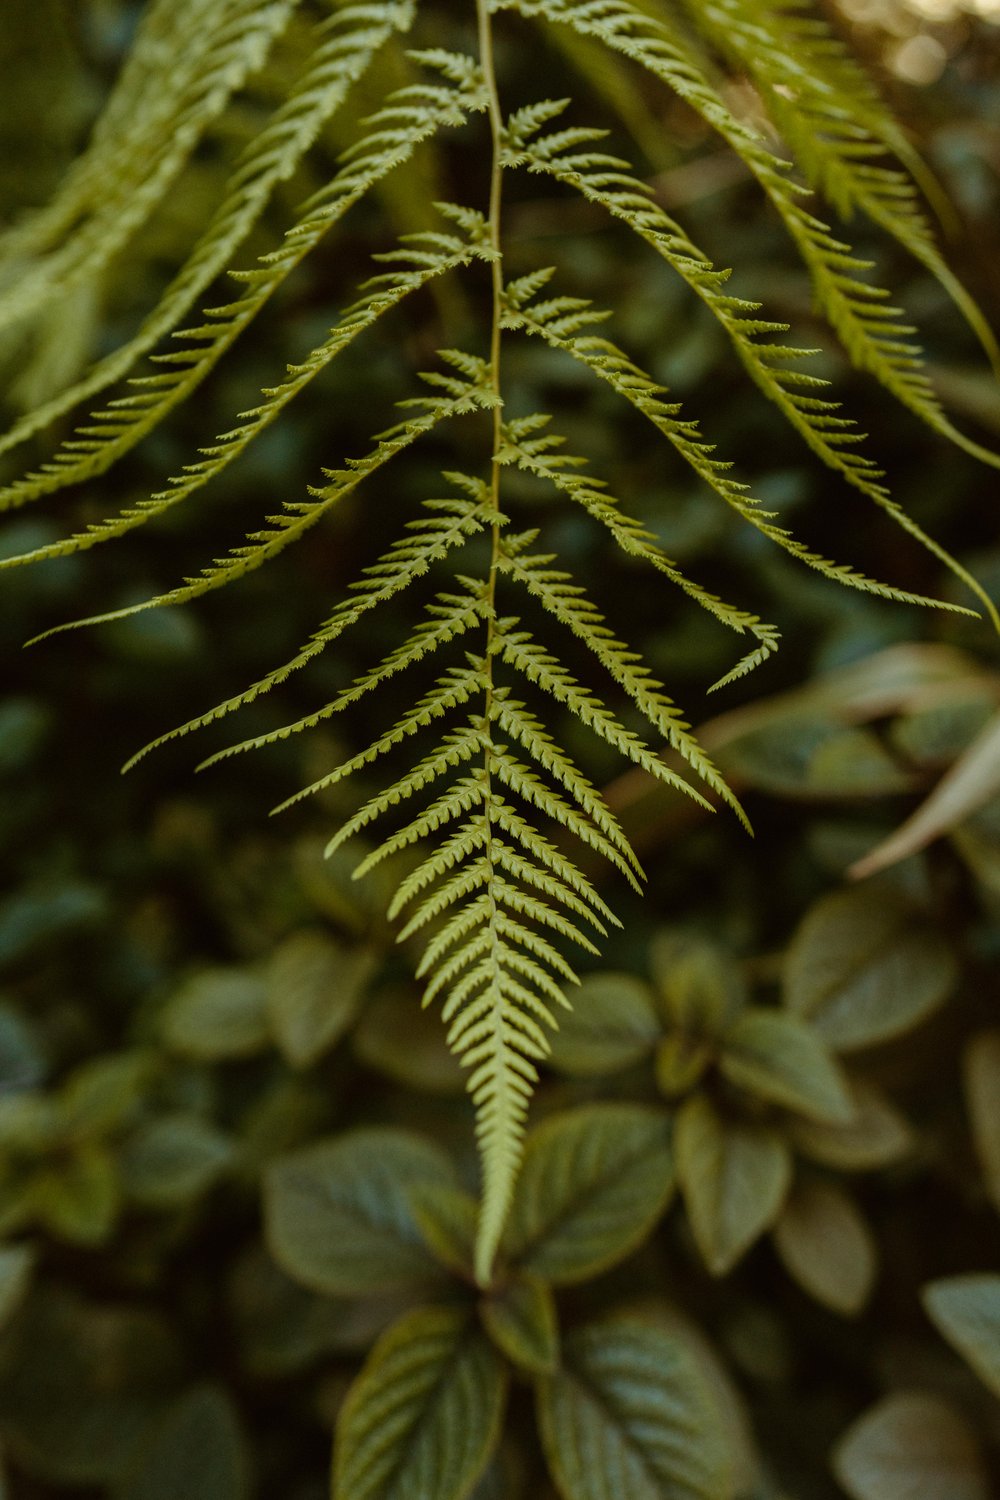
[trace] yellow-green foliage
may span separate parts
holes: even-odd
[[[504,350],[513,339],[536,339],[607,385],[677,452],[704,489],[778,546],[834,581],[893,599],[932,602],[813,552],[764,509],[695,421],[601,329],[608,315],[561,291],[552,267],[506,277],[503,204],[526,172],[570,188],[643,239],[720,324],[747,373],[834,477],[887,511],[993,608],[975,582],[897,504],[856,429],[781,322],[727,289],[728,269],[712,264],[624,159],[600,149],[601,132],[562,121],[568,101],[543,99],[508,113],[493,61],[493,38],[512,18],[565,31],[588,74],[606,53],[609,97],[622,98],[621,67],[640,69],[681,98],[738,155],[776,212],[848,357],[939,434],[996,467],[998,459],[958,433],[936,399],[911,329],[852,249],[822,221],[812,186],[845,215],[858,210],[908,250],[944,285],[993,357],[997,349],[981,316],[942,260],[918,204],[919,161],[856,65],[809,7],[786,0],[686,0],[685,22],[657,0],[468,0],[468,53],[428,47],[438,0],[323,5],[300,76],[246,145],[194,249],[134,335],[63,391],[22,416],[0,444],[6,452],[82,405],[87,414],[44,463],[7,484],[0,505],[12,510],[104,473],[188,398],[342,217],[447,130],[465,132],[479,147],[483,181],[476,203],[427,205],[424,229],[406,235],[325,336],[159,491],[60,540],[3,561],[4,567],[81,552],[143,525],[188,500],[231,464],[340,353],[413,293],[479,266],[482,336],[473,348],[445,349],[401,417],[366,453],[341,459],[305,497],[288,499],[225,555],[151,600],[93,616],[89,624],[192,599],[231,583],[292,544],[433,429],[470,417],[484,437],[478,469],[455,472],[289,661],[161,738],[183,735],[252,702],[434,568],[455,571],[429,594],[423,623],[335,697],[296,722],[221,752],[214,760],[312,728],[434,654],[437,677],[396,722],[288,802],[344,780],[411,740],[415,758],[336,831],[329,849],[383,819],[392,825],[357,871],[410,850],[390,915],[406,914],[401,935],[428,934],[418,974],[426,980],[425,1003],[440,1001],[450,1045],[467,1068],[484,1168],[475,1275],[486,1286],[513,1195],[529,1098],[558,1013],[576,979],[560,940],[591,952],[615,914],[547,828],[556,823],[637,884],[642,871],[614,815],[529,703],[553,699],[623,757],[706,806],[712,795],[744,814],[669,696],[534,531],[514,531],[504,505],[508,473],[518,468],[587,513],[618,545],[750,643],[723,683],[752,669],[777,648],[777,629],[686,575],[552,429],[549,412],[510,418],[504,411]],[[281,40],[298,0],[152,0],[133,51],[88,146],[52,203],[0,240],[0,325],[15,330],[79,289],[126,251],[202,139]],[[355,141],[273,251],[252,263],[244,246],[262,212],[334,116],[350,121],[353,83],[373,78],[377,58],[412,35],[408,81],[355,127]],[[794,162],[792,167],[727,102],[723,64],[749,76]],[[426,1329],[429,1366],[440,1342],[478,1357],[455,1318]],[[648,744],[603,701],[612,682],[649,723]],[[571,633],[595,660],[595,684],[578,679],[560,659]],[[203,295],[224,270],[240,283],[234,300],[197,312]],[[556,1448],[568,1399],[553,1393],[544,1420]],[[547,629],[533,635],[521,617],[528,598]],[[639,108],[630,111],[646,138],[650,124]]]

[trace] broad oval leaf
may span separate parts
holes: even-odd
[[[928,1313],[940,1331],[996,1395],[1000,1396],[1000,1275],[972,1273],[943,1279],[931,1283],[925,1288],[923,1296]]]
[[[990,1500],[989,1486],[975,1437],[955,1409],[940,1398],[920,1393],[900,1393],[885,1398],[861,1416],[840,1439],[831,1457],[837,1479],[853,1500]]]
[[[788,954],[784,979],[784,1001],[793,1013],[809,1020],[829,1044],[842,1052],[886,1041],[912,1028],[944,1002],[956,981],[955,959],[943,936],[928,924],[927,915],[885,887],[836,891],[813,906],[796,933]]]
[[[162,1017],[164,1040],[171,1050],[198,1060],[211,1061],[250,1055],[266,1047],[270,1036],[267,1009],[267,987],[262,977],[250,970],[232,967],[206,970],[190,979],[168,1002]]]
[[[427,1247],[444,1266],[467,1280],[473,1276],[475,1243],[478,1215],[478,1206],[475,1199],[463,1189],[438,1182],[425,1182],[411,1189],[410,1199],[414,1220]]]
[[[734,1083],[764,1099],[826,1123],[844,1123],[850,1119],[852,1107],[846,1083],[839,1068],[813,1028],[796,1017],[777,1011],[755,1008],[742,1013],[726,1032],[720,1063],[721,1071]]]
[[[434,1262],[424,1246],[413,1215],[410,1193],[424,1183],[454,1184],[454,1175],[448,1158],[430,1142],[404,1131],[386,1127],[362,1129],[300,1149],[276,1160],[265,1175],[264,1202],[266,1234],[274,1258],[293,1277],[309,1288],[334,1295],[358,1295],[385,1290],[423,1279],[433,1271]]]
[[[343,1298],[324,1296],[308,1291],[279,1268],[262,1247],[254,1246],[240,1259],[231,1278],[229,1290],[232,1313],[239,1337],[242,1362],[254,1378],[279,1379],[300,1373],[324,1357],[362,1357],[386,1328],[412,1305],[412,1290],[404,1289],[377,1297]]]
[[[141,1051],[124,1051],[95,1059],[76,1069],[63,1089],[61,1099],[62,1127],[67,1137],[75,1141],[85,1141],[104,1136],[123,1125],[135,1111],[152,1072],[150,1055]]]
[[[654,977],[658,1007],[666,1023],[696,1037],[712,1038],[739,1012],[746,1000],[746,986],[739,967],[726,952],[693,934],[678,931],[661,933],[651,944],[650,962]]]
[[[654,1007],[648,984],[627,973],[603,972],[585,978],[574,992],[572,1009],[559,1015],[559,1027],[552,1043],[551,1065],[560,1071],[575,1076],[595,1076],[618,1072],[639,1061],[649,1053],[664,1030]]]
[[[854,866],[850,872],[854,878],[864,878],[918,851],[962,822],[1000,792],[1000,716],[994,715],[943,776],[923,803],[905,822]],[[978,707],[985,711],[985,703],[981,701]]]
[[[33,1478],[58,1486],[101,1488],[123,1481],[140,1445],[147,1440],[178,1387],[181,1354],[164,1320],[134,1307],[97,1305],[42,1286],[30,1293],[4,1333],[4,1358],[0,1366],[0,1409],[3,1413],[4,1439]]]
[[[461,1310],[425,1307],[404,1316],[380,1339],[347,1396],[338,1418],[332,1500],[440,1500],[465,1500],[487,1463],[499,1436],[506,1389],[505,1367],[473,1320]]]
[[[854,1081],[849,1086],[852,1109],[852,1116],[844,1123],[834,1125],[806,1119],[796,1119],[789,1122],[789,1131],[792,1142],[801,1154],[818,1163],[843,1171],[873,1170],[897,1162],[913,1150],[914,1136],[908,1121],[882,1093],[870,1084]]]
[[[552,1376],[540,1381],[537,1388],[539,1426],[549,1467],[564,1500],[727,1500],[732,1493],[731,1463],[721,1419],[697,1363],[681,1341],[658,1328],[618,1318],[585,1327],[567,1339],[562,1367]]]
[[[678,1112],[674,1138],[678,1176],[694,1237],[705,1264],[714,1275],[724,1275],[776,1219],[788,1194],[792,1173],[791,1152],[781,1135],[775,1130],[758,1124],[724,1119],[706,1098],[696,1097],[687,1101]]]
[[[347,1028],[357,1012],[365,984],[374,970],[374,954],[362,947],[346,948],[320,931],[306,930],[291,934],[274,953],[267,972],[267,1008],[274,1037],[285,1058],[295,1068],[307,1067],[321,1057]]]
[[[785,798],[845,797],[887,795],[909,790],[913,781],[870,729],[858,726],[845,727],[834,714],[796,705],[789,710],[779,699],[774,705],[762,704],[754,717],[769,716],[771,722],[763,721],[718,751],[724,773],[752,786]]]
[[[1000,1211],[1000,1029],[979,1032],[967,1044],[963,1060],[965,1094],[972,1133],[983,1172],[987,1191],[995,1207]]]
[[[434,1093],[462,1095],[465,1091],[466,1075],[459,1060],[448,1048],[445,1031],[437,1014],[422,1006],[412,987],[400,985],[381,989],[366,1002],[352,1034],[352,1047],[364,1064],[409,1088],[418,1088]]]
[[[38,1173],[31,1186],[31,1200],[35,1215],[56,1237],[85,1246],[98,1246],[108,1239],[116,1223],[121,1207],[121,1185],[118,1165],[110,1149],[100,1143],[89,1142],[55,1159]]]
[[[668,1117],[657,1110],[634,1105],[602,1104],[579,1108],[547,1120],[529,1136],[515,1193],[504,1244],[506,1256],[522,1268],[558,1285],[585,1280],[622,1259],[648,1235],[669,1202],[675,1184]]]
[[[691,1092],[715,1059],[715,1046],[682,1031],[677,1031],[663,1039],[657,1048],[655,1056],[655,1075],[658,1089],[667,1099],[678,1099]]]
[[[557,1367],[559,1356],[559,1335],[555,1301],[548,1285],[537,1277],[517,1276],[509,1280],[495,1292],[484,1296],[480,1304],[480,1313],[484,1326],[494,1343],[516,1366],[533,1374],[550,1373]]]
[[[35,1252],[29,1245],[0,1245],[0,1328],[4,1325],[20,1304],[28,1289],[35,1262]]]
[[[181,1204],[207,1189],[232,1160],[233,1148],[230,1139],[210,1123],[193,1114],[176,1113],[162,1116],[147,1123],[128,1140],[122,1152],[121,1167],[124,1193],[135,1201],[151,1207],[167,1208]]]
[[[805,1291],[831,1310],[846,1315],[857,1315],[868,1300],[877,1270],[877,1249],[871,1232],[852,1200],[837,1186],[819,1183],[795,1188],[774,1227],[773,1236],[776,1249],[787,1270]]]
[[[245,1444],[231,1397],[221,1389],[208,1385],[190,1391],[176,1403],[140,1453],[137,1464],[117,1495],[115,1500],[246,1500],[250,1493]]]

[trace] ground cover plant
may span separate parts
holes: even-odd
[[[996,1438],[998,1284],[986,1226],[997,1195],[996,766],[990,327],[975,298],[974,235],[945,258],[929,217],[943,193],[828,17],[795,5],[612,0],[336,5],[233,0],[95,4],[77,14],[15,7],[3,41],[20,82],[2,126],[15,141],[55,75],[63,104],[5,188],[16,214],[0,243],[0,307],[13,417],[3,448],[5,620],[36,637],[0,723],[0,761],[28,784],[3,815],[16,873],[0,935],[10,993],[2,1017],[0,1426],[14,1495],[367,1497],[606,1496],[902,1496],[927,1473],[941,1496],[989,1496]],[[927,373],[914,329],[882,284],[900,285],[926,316],[941,369]],[[975,201],[985,223],[996,200],[988,131]],[[119,733],[141,748],[120,787],[107,766]],[[208,742],[206,794],[190,781],[192,732]],[[977,161],[974,124],[950,149]],[[702,701],[697,736],[677,704]]]

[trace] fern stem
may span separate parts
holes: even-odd
[[[489,874],[486,886],[489,933],[495,946],[498,914],[494,886],[494,859],[491,808],[492,743],[491,728],[493,716],[496,607],[496,586],[501,551],[500,530],[500,453],[503,436],[501,394],[501,322],[504,292],[501,238],[502,188],[504,129],[494,61],[492,23],[489,0],[476,0],[479,57],[486,87],[491,144],[491,156],[488,222],[489,244],[495,255],[490,265],[492,296],[489,360],[489,383],[494,399],[490,486],[492,519],[490,560],[486,600],[487,623],[483,725],[485,733],[484,766],[486,837],[484,857]],[[482,1143],[484,1184],[475,1255],[475,1278],[484,1288],[490,1284],[493,1264],[513,1184],[513,1168],[505,1161],[500,1182],[496,1180],[496,1167],[490,1167],[488,1141]],[[494,955],[496,971],[491,989],[492,1027],[495,1072],[499,1079],[507,1069],[503,1053],[508,1046],[503,1023],[503,1001],[498,982],[499,965]],[[496,1091],[502,1109],[504,1090]]]

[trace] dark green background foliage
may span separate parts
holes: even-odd
[[[1000,987],[1000,827],[996,735],[1000,648],[985,624],[879,602],[803,572],[712,503],[620,409],[542,347],[519,347],[504,371],[516,407],[558,400],[565,429],[679,563],[780,626],[784,650],[747,682],[705,699],[733,658],[723,631],[608,546],[582,513],[550,505],[546,534],[684,706],[750,812],[756,837],[599,756],[572,721],[560,727],[622,819],[650,877],[645,900],[613,892],[624,926],[591,963],[545,1069],[494,1288],[480,1295],[471,1276],[477,1166],[462,1075],[385,919],[385,882],[351,883],[348,854],[323,862],[323,842],[357,803],[335,791],[268,823],[264,810],[361,743],[321,731],[193,778],[187,740],[119,777],[124,756],[287,657],[398,530],[400,510],[433,492],[445,450],[430,447],[224,601],[147,614],[18,653],[19,641],[54,624],[162,591],[272,507],[389,422],[409,370],[481,327],[488,278],[476,271],[423,294],[314,386],[192,512],[93,553],[3,575],[0,839],[0,1496],[129,1500],[314,1500],[328,1493],[331,1433],[338,1420],[337,1500],[802,1500],[986,1500],[1000,1491]],[[566,285],[617,309],[616,337],[690,406],[771,506],[825,555],[845,556],[904,590],[956,597],[939,565],[813,462],[769,405],[748,392],[715,325],[651,255],[550,183],[531,183],[506,222],[528,265],[555,262]],[[823,360],[912,516],[1000,594],[995,479],[895,405],[839,358],[752,184],[683,109],[580,56],[595,89],[586,117],[638,138],[665,205]],[[62,503],[78,525],[150,493],[321,336],[378,249],[415,224],[430,195],[482,203],[482,159],[462,142],[422,157],[307,262],[197,398],[108,476]],[[0,208],[7,219],[45,201],[83,140],[127,48],[139,8],[123,0],[5,0],[0,17]],[[224,167],[286,85],[297,34],[210,134],[126,257],[1,349],[12,417],[58,389],[135,328],[218,197]],[[941,33],[952,63],[930,91],[895,85],[894,102],[959,206],[950,262],[1000,325],[1000,34],[960,20]],[[881,241],[880,272],[922,324],[933,376],[964,427],[997,442],[1000,404],[970,337],[934,281]],[[406,603],[246,712],[247,736],[306,712],[417,619]],[[555,43],[519,47],[513,20],[498,58],[514,102],[581,88]],[[277,197],[242,258],[269,248],[350,135],[338,125]],[[845,872],[904,821],[954,763],[953,797],[885,867],[854,884]],[[64,515],[50,506],[12,519],[0,543],[11,554],[64,535]],[[441,45],[468,45],[460,6],[439,6]],[[871,27],[855,39],[877,67],[883,36]]]

